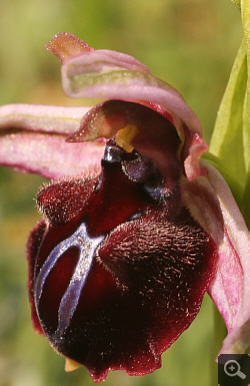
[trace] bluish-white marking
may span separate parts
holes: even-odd
[[[46,279],[60,257],[70,248],[75,247],[79,247],[79,258],[68,287],[61,300],[58,312],[58,325],[56,333],[56,337],[60,337],[68,326],[71,319],[76,309],[86,280],[92,265],[93,257],[98,246],[105,237],[104,235],[96,237],[90,237],[88,234],[86,224],[82,223],[76,231],[68,238],[59,243],[51,252],[42,267],[37,277],[35,287],[35,302],[38,314],[39,315],[38,305],[40,300]]]

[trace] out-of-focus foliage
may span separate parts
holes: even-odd
[[[0,103],[33,103],[77,105],[87,102],[80,100],[74,101],[64,96],[60,84],[60,65],[57,59],[44,49],[45,44],[58,32],[65,31],[73,33],[95,48],[105,48],[125,52],[134,56],[147,65],[155,75],[170,83],[179,90],[200,118],[204,128],[204,138],[209,141],[217,110],[227,82],[232,64],[242,37],[240,13],[233,3],[225,0],[120,0],[16,0],[0,1]],[[84,368],[69,374],[63,372],[64,360],[53,352],[46,340],[36,334],[32,329],[26,288],[27,274],[25,255],[25,244],[29,231],[39,218],[36,212],[34,198],[42,179],[36,176],[23,175],[0,168],[0,175],[0,349],[0,386],[43,386],[94,385]],[[212,305],[207,296],[200,313],[193,324],[163,356],[163,367],[152,375],[132,378],[119,371],[109,374],[105,386],[158,386],[201,385],[206,386],[210,385],[211,361],[216,354],[213,338],[213,318]]]

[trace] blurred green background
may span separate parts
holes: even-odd
[[[104,48],[125,52],[139,59],[149,67],[155,76],[162,78],[178,89],[200,118],[204,129],[204,138],[209,142],[219,104],[225,88],[232,64],[242,37],[240,15],[238,9],[228,0],[20,0],[0,0],[0,104],[13,103],[33,103],[75,105],[84,104],[84,100],[71,100],[62,93],[60,82],[60,65],[57,59],[44,49],[45,44],[58,32],[65,31],[73,33],[95,48]],[[64,359],[53,352],[46,340],[35,333],[32,328],[26,287],[27,277],[25,246],[28,233],[39,217],[36,212],[34,198],[43,179],[33,175],[22,175],[0,167],[0,350],[0,386],[90,386],[94,384],[84,367],[72,373],[64,373]],[[193,324],[163,356],[163,367],[153,374],[142,377],[130,377],[120,371],[109,374],[105,386],[143,386],[216,385],[216,366],[214,360],[221,343],[214,324],[214,309],[211,300],[206,296],[200,313]]]

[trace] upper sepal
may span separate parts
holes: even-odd
[[[108,50],[84,50],[81,54],[74,55],[69,57],[63,62],[62,71],[62,80],[65,93],[71,97],[80,97],[110,99],[119,99],[129,101],[139,101],[145,104],[151,104],[152,108],[169,115],[183,143],[183,163],[186,175],[190,181],[207,172],[199,167],[199,161],[202,154],[207,150],[207,146],[201,138],[202,130],[199,120],[193,111],[186,103],[182,97],[172,86],[153,76],[147,67],[135,59],[128,55]],[[57,56],[61,54],[57,52]]]

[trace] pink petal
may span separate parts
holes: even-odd
[[[71,144],[64,141],[69,134],[75,132],[79,125],[80,120],[88,108],[55,107],[51,106],[27,105],[8,105],[0,107],[0,164],[11,167],[22,172],[31,172],[40,174],[48,178],[54,178],[73,175],[88,171],[89,169],[99,165],[103,154],[104,142],[98,142],[79,144]]]
[[[231,331],[237,319],[240,309],[243,292],[244,275],[239,256],[238,255],[232,244],[228,234],[227,228],[225,226],[224,233],[224,238],[219,248],[219,257],[217,265],[217,269],[215,277],[211,286],[210,285],[209,293],[223,317],[227,327],[228,331]]]
[[[224,341],[220,354],[233,353],[244,353],[250,344],[250,246],[250,233],[230,191],[229,187],[217,171],[211,165],[206,165],[209,171],[208,178],[219,200],[225,226],[225,232],[223,242],[220,246],[219,253],[218,271],[211,285],[209,291],[211,296],[218,308],[224,319],[228,329],[228,335]]]
[[[183,181],[183,199],[193,216],[200,224],[212,237],[215,241],[218,247],[218,255],[217,270],[215,276],[209,289],[209,293],[218,308],[224,319],[229,333],[224,341],[222,349],[220,353],[244,353],[250,343],[250,265],[249,261],[250,251],[250,235],[243,218],[236,204],[229,188],[222,176],[210,165],[204,162],[203,165],[208,171],[208,175],[191,182]]]

